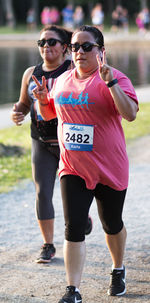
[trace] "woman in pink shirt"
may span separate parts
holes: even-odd
[[[82,302],[82,300],[79,289],[85,258],[85,238],[84,231],[88,212],[94,197],[95,197],[98,207],[99,216],[105,233],[106,241],[112,260],[112,266],[111,279],[108,291],[109,296],[122,295],[126,292],[125,285],[125,268],[123,264],[123,260],[126,238],[126,230],[122,218],[122,212],[128,184],[128,160],[124,135],[121,123],[122,118],[132,122],[136,117],[138,109],[138,101],[133,87],[130,81],[124,74],[108,65],[106,59],[103,34],[95,27],[89,26],[83,26],[74,32],[70,47],[75,68],[66,72],[57,79],[50,94],[47,91],[44,78],[41,86],[34,76],[37,86],[34,90],[34,94],[39,101],[40,110],[42,115],[46,120],[58,117],[58,135],[61,155],[59,166],[59,172],[63,202],[65,222],[66,226],[65,232],[64,255],[67,278],[67,284],[66,293],[58,303],[63,303]]]

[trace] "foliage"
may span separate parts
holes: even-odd
[[[54,6],[58,8],[59,8],[60,11],[66,6],[67,2],[66,0],[60,0],[62,1],[58,0],[50,0],[52,1],[46,0],[40,0],[39,3],[39,11],[40,11],[42,10],[44,6]]]
[[[111,10],[113,10],[116,6],[118,2],[118,1],[112,0],[103,0],[99,1],[95,0],[70,0],[72,1],[64,0],[50,0],[52,1],[46,0],[37,0],[38,13],[39,23],[40,21],[40,13],[42,10],[44,6],[55,6],[59,9],[60,13],[69,1],[71,3],[75,6],[80,5],[83,7],[86,16],[90,16],[89,12],[94,5],[98,2],[102,3],[105,16],[110,16]],[[32,1],[30,0],[23,1],[17,0],[12,0],[13,6],[15,13],[16,18],[19,23],[25,23],[26,21],[26,15],[28,10],[32,5]],[[123,1],[119,1],[121,5],[127,8],[130,17],[135,17],[135,14],[140,10],[141,6],[141,0],[133,0],[135,1],[127,0],[121,0]]]
[[[122,0],[122,5],[126,8],[128,9],[129,15],[130,16],[135,16],[135,14],[139,12],[141,7],[140,4],[141,1],[139,0],[133,0],[135,1],[127,0]]]

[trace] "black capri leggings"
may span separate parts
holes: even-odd
[[[59,160],[59,148],[58,146],[52,147],[47,147],[47,145],[37,140],[33,139],[32,140],[32,173],[36,191],[36,206],[37,218],[40,220],[54,219],[54,209],[52,201],[54,187]]]
[[[126,189],[122,191],[117,191],[107,186],[101,184],[97,184],[96,189],[92,190],[87,189],[84,180],[78,176],[72,175],[64,175],[60,181],[61,185],[61,189],[63,204],[65,223],[65,237],[67,241],[77,242],[84,241],[85,237],[85,228],[90,207],[92,203],[94,197],[95,197],[97,204],[99,216],[104,230],[107,234],[116,234],[121,231],[123,227],[122,214],[124,202],[126,194]]]

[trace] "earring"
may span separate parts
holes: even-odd
[[[71,69],[74,69],[75,65],[74,67],[74,63],[72,59],[71,60]]]
[[[103,53],[104,52],[100,51],[100,58],[102,62],[103,57]]]

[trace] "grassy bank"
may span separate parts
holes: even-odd
[[[0,193],[9,191],[14,187],[12,186],[18,185],[21,180],[28,179],[32,179],[31,168],[31,145],[30,132],[30,128],[29,124],[25,124],[24,126],[18,127],[15,126],[4,130],[0,130],[0,143],[5,145],[6,148],[9,152],[4,153],[4,155],[0,157]],[[125,132],[125,136],[128,144],[128,140],[135,140],[139,137],[144,136],[150,134],[150,126],[149,119],[150,107],[150,103],[140,104],[140,110],[137,115],[137,119],[134,122],[130,123],[124,120],[123,121],[123,127]],[[20,148],[20,150],[16,152],[16,146]]]
[[[30,129],[29,124],[25,124],[24,126],[18,127],[15,126],[4,130],[0,130],[0,144],[5,144],[1,146],[0,152],[4,151],[3,156],[0,156],[0,193],[5,192],[11,190],[13,186],[17,185],[21,180],[28,179],[32,179],[31,170],[31,148]],[[9,151],[5,153],[4,146]],[[19,147],[19,150],[16,149]]]
[[[7,26],[0,26],[0,34],[17,34],[29,32],[29,30],[27,28],[26,24],[18,24],[15,28],[11,28]],[[138,29],[135,23],[135,22],[131,21],[133,22],[129,22],[129,33],[137,33],[138,31]],[[105,18],[104,28],[104,32],[110,32],[111,28],[111,23],[108,17]],[[42,28],[42,24],[39,24],[36,29],[35,31],[39,32]],[[91,24],[91,20],[90,19],[86,19],[85,22],[85,24]],[[59,24],[62,26],[63,26],[63,24]]]

